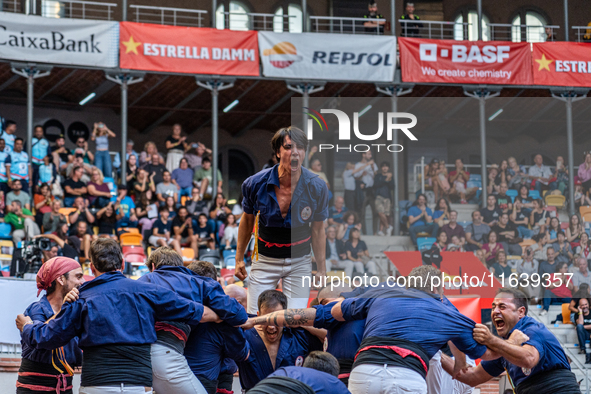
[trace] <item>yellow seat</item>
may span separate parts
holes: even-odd
[[[120,244],[123,246],[141,246],[142,244],[143,237],[139,234],[128,233],[124,233],[120,235]]]
[[[587,213],[591,212],[591,207],[587,206],[582,206],[579,208],[579,212],[582,217],[585,213]]]
[[[194,260],[195,258],[195,254],[193,249],[191,248],[181,248],[182,252],[183,259]]]
[[[147,251],[147,256],[148,258],[153,251],[155,249],[151,246],[148,246]]]
[[[181,199],[181,206],[184,206],[188,198],[188,196],[182,196]]]
[[[71,207],[63,207],[59,209],[59,213],[65,216],[69,224],[69,215],[77,210],[77,208]]]
[[[522,247],[522,251],[525,252],[526,248],[529,246],[536,244],[536,241],[535,241],[531,239],[527,239],[518,244]]]
[[[545,202],[547,206],[562,207],[564,206],[566,200],[565,196],[561,195],[547,195],[545,198]]]
[[[133,234],[140,234],[139,229],[135,228],[123,228],[122,230],[125,232]]]
[[[582,220],[585,222],[591,222],[591,212],[586,212],[586,213],[582,215]]]
[[[94,235],[98,235],[99,233],[99,227],[97,226],[93,226],[93,231]]]
[[[570,318],[571,312],[569,308],[570,303],[566,303],[562,304],[562,310],[563,324],[574,324],[571,320]]]

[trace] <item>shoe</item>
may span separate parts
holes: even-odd
[[[591,354],[586,354],[586,359],[585,364],[591,364]]]
[[[386,235],[389,236],[391,236],[393,231],[393,227],[391,226],[389,226],[386,231]]]
[[[543,316],[547,315],[548,311],[544,310],[540,313],[540,316]]]
[[[467,201],[465,200],[461,200],[461,204],[467,204]]]
[[[586,354],[586,350],[584,349],[580,349],[578,353],[579,354]]]
[[[380,236],[384,236],[385,235],[381,230],[377,232],[377,235]]]

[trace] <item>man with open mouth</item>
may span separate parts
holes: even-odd
[[[243,281],[247,276],[244,260],[244,255],[254,230],[255,245],[248,289],[248,313],[256,314],[258,297],[263,291],[276,289],[278,282],[282,280],[283,293],[288,297],[288,308],[305,308],[308,302],[312,280],[311,249],[313,250],[317,268],[317,277],[322,278],[326,275],[325,260],[326,238],[323,221],[328,218],[328,190],[325,182],[316,175],[302,166],[308,143],[305,133],[301,130],[292,126],[278,130],[272,139],[271,145],[279,163],[246,179],[242,186],[244,213],[240,222],[236,254],[236,276]]]
[[[456,379],[471,386],[477,386],[507,371],[515,394],[535,394],[550,393],[573,394],[581,392],[575,377],[571,371],[567,357],[555,336],[541,323],[528,316],[528,300],[526,295],[519,290],[508,288],[503,288],[498,290],[492,304],[491,316],[499,337],[494,336],[485,325],[477,324],[474,330],[474,339],[501,356],[495,360],[482,362],[476,367],[463,368],[455,375]],[[444,367],[448,373],[453,374],[453,360],[444,356]]]

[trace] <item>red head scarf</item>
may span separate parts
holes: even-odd
[[[57,256],[45,262],[38,271],[36,279],[38,291],[37,297],[42,290],[47,290],[55,280],[64,274],[81,267],[79,263],[73,259],[61,256]]]

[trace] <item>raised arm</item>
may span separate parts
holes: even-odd
[[[251,328],[255,325],[267,326],[270,325],[281,327],[288,327],[313,326],[316,315],[316,309],[312,308],[308,308],[304,309],[290,309],[274,312],[266,315],[250,318],[243,328]]]

